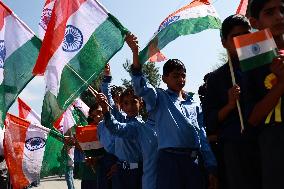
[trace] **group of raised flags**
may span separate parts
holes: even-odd
[[[61,166],[58,158],[63,145],[60,132],[64,133],[78,123],[73,113],[79,109],[87,118],[88,108],[78,97],[100,74],[108,62],[123,46],[125,37],[129,31],[96,0],[46,0],[39,23],[39,38],[6,6],[0,1],[0,114],[2,123],[7,114],[6,123],[5,139],[6,159],[10,172],[13,176],[14,189],[21,188],[30,184],[41,176],[46,176],[50,174]],[[167,59],[161,52],[164,47],[179,36],[193,34],[209,29],[220,29],[221,21],[214,7],[206,0],[193,0],[192,2],[171,14],[161,23],[151,40],[139,54],[140,63],[148,61],[157,62]],[[41,116],[19,98],[19,117],[7,113],[9,108],[34,75],[45,75],[46,89]],[[88,132],[78,127],[78,137],[83,146],[100,145],[90,139],[85,141],[84,133],[97,133],[95,132]],[[247,0],[241,0],[238,12],[243,14],[246,10]],[[239,42],[240,53],[243,45]],[[52,149],[53,153],[48,153]],[[48,159],[56,161],[46,161]]]

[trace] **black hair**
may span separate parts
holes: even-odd
[[[91,112],[95,111],[96,110],[100,107],[99,103],[95,102],[91,105],[91,106],[88,113],[89,113],[90,116]]]
[[[121,103],[125,97],[128,96],[132,96],[136,99],[140,99],[140,97],[138,97],[135,93],[133,88],[129,86],[130,87],[128,87],[121,93],[120,98]]]
[[[222,39],[227,39],[227,38],[229,34],[233,29],[236,26],[242,26],[250,28],[251,27],[249,21],[245,16],[239,14],[235,14],[228,17],[223,21],[220,33]]]
[[[124,87],[118,86],[113,85],[112,87],[111,85],[111,93],[112,97],[116,96],[120,96],[122,93],[124,89],[122,88]]]
[[[163,74],[164,76],[168,76],[169,74],[170,73],[174,71],[175,70],[184,70],[182,71],[186,72],[186,69],[182,61],[181,61],[177,59],[170,59],[164,64],[163,69]]]

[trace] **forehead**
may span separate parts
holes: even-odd
[[[172,75],[185,74],[186,73],[185,70],[181,69],[174,69],[173,71],[168,74]]]
[[[250,33],[250,28],[249,26],[237,25],[239,26],[234,26],[228,35],[230,37],[234,37],[249,33]]]
[[[262,12],[270,10],[276,9],[282,6],[283,8],[284,4],[283,0],[269,0],[271,1],[267,1],[267,3],[265,3],[261,11]]]
[[[139,101],[137,96],[129,94],[128,95],[124,95],[122,99],[122,104],[123,102],[132,101]]]

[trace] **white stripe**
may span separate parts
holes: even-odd
[[[67,52],[63,51],[62,46],[63,48],[63,41],[52,57],[49,62],[46,72],[46,78],[47,90],[51,91],[56,97],[59,89],[59,82],[61,78],[61,74],[63,69],[68,62],[82,49],[87,42],[90,37],[93,33],[99,26],[101,24],[106,20],[108,16],[94,0],[88,0],[80,6],[79,10],[78,10],[68,19],[67,24],[74,26],[80,30],[83,36],[83,43],[80,49],[74,52]]]
[[[91,142],[87,142],[83,143],[79,142],[80,147],[81,145],[82,150],[86,150],[97,149],[103,148],[103,145],[98,141],[93,141]]]
[[[52,1],[44,7],[41,15],[41,19],[46,18],[44,19],[48,18],[49,13],[51,13],[54,5],[54,1]],[[41,40],[43,40],[46,30],[43,28],[47,27],[47,23],[46,23],[42,20],[40,20],[39,27],[39,35],[38,35]]]
[[[23,172],[27,179],[31,182],[36,181],[39,177],[42,165],[43,157],[44,157],[45,145],[48,135],[48,129],[44,129],[44,130],[40,127],[36,125],[31,124],[28,129],[26,135],[26,142],[24,150],[23,165],[22,163],[23,168]],[[44,143],[38,143],[38,145],[35,145],[36,144],[36,140],[40,142],[41,141]],[[30,145],[32,140],[34,140],[34,145],[32,145]],[[33,147],[40,147],[38,148],[31,148]]]
[[[274,38],[269,38],[269,39],[262,41],[258,43],[242,47],[243,48],[237,48],[237,51],[239,58],[240,61],[265,53],[276,49],[276,45],[273,39]],[[253,50],[254,48],[257,49],[259,48],[259,51]]]
[[[22,22],[14,15],[10,15],[6,17],[5,16],[3,28],[0,32],[0,40],[4,40],[4,44],[6,49],[6,55],[4,60],[4,64],[7,58],[20,47],[32,38],[34,35],[26,25]],[[0,68],[0,83],[1,85],[4,79],[4,72],[3,68]]]
[[[71,106],[70,105],[64,113],[62,121],[63,119],[63,134],[64,134],[71,128],[75,125],[76,125],[76,123],[73,117],[72,112],[75,109]]]
[[[190,8],[186,9],[170,17],[163,22],[160,26],[158,30],[155,34],[156,34],[166,27],[176,22],[181,20],[188,19],[199,18],[209,16],[209,15],[214,17],[219,18],[217,12],[213,6],[209,5],[199,5],[201,6],[197,6]]]
[[[24,44],[31,39],[34,35],[28,31],[26,29],[15,17],[11,16],[7,16],[4,21],[5,23],[5,29],[3,26],[3,29],[2,28],[1,33],[4,32],[4,40],[5,45],[6,49],[6,59],[15,51]],[[2,39],[3,41],[3,38],[1,38]]]

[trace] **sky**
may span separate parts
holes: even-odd
[[[221,63],[219,59],[220,55],[224,50],[221,44],[219,34],[219,30],[207,30],[197,34],[180,37],[166,46],[162,51],[167,58],[178,58],[186,65],[187,73],[187,81],[184,90],[196,93],[199,87],[203,82],[203,78],[205,74],[215,69]],[[115,16],[124,26],[138,37],[139,45],[142,50],[150,40],[160,24],[167,16],[183,6],[191,2],[191,0],[99,0],[111,14]],[[9,8],[37,34],[38,32],[38,24],[44,3],[44,0],[2,0]],[[19,96],[38,113],[40,114],[45,87],[43,76],[37,76],[27,86]],[[132,60],[132,53],[128,46],[125,44],[121,51],[118,52],[110,61],[113,78],[113,84],[117,85],[121,85],[121,79],[124,78],[130,79],[128,73],[123,69],[122,64],[128,59]],[[210,0],[217,11],[222,21],[228,16],[235,13],[240,0]],[[10,109],[9,112],[17,114],[17,103],[15,102]],[[159,68],[161,73],[164,62],[156,63]],[[167,88],[162,82],[161,87]]]

